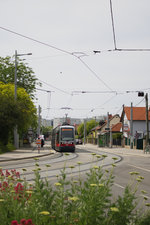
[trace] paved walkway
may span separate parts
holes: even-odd
[[[94,149],[108,153],[106,152],[108,152],[120,155],[132,155],[144,157],[149,157],[150,159],[150,154],[148,153],[146,154],[145,155],[143,150],[132,149],[128,148],[115,147],[111,148],[99,147],[96,145],[90,144],[87,144],[83,145],[77,145],[82,148]]]
[[[54,154],[55,151],[51,149],[51,146],[49,145],[44,145],[44,148],[41,148],[39,151],[35,146],[34,144],[34,146],[30,148],[18,149],[11,152],[7,152],[7,153],[0,154],[0,162],[8,161],[13,160],[18,160],[31,158],[40,157],[47,155]]]
[[[5,154],[0,154],[0,162],[14,160],[29,159],[27,158],[41,157],[47,155],[54,154],[55,152],[56,151],[52,150],[50,145],[44,145],[44,146],[43,150],[42,147],[39,152],[38,149],[33,148],[23,149],[13,150],[15,151],[4,153]],[[133,155],[143,157],[149,157],[150,159],[150,153],[144,154],[143,150],[139,150],[123,148],[101,148],[95,145],[90,144],[86,144],[84,145],[77,145],[77,148],[84,148],[93,149],[105,152],[107,153],[108,152],[120,155]]]

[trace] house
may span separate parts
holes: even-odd
[[[97,133],[98,145],[100,147],[109,146],[113,144],[112,134],[114,133],[118,133],[122,132],[120,130],[122,129],[120,129],[122,125],[120,123],[120,116],[117,114],[113,116],[111,115],[109,115],[108,121],[104,121],[106,122],[101,126],[100,125],[97,129]]]
[[[144,107],[132,107],[132,111],[131,111],[131,107],[124,107],[123,110],[121,117],[122,127],[123,136],[124,142],[124,146],[126,147],[130,147],[132,141],[133,145],[133,148],[142,149],[145,145],[145,139],[144,139],[147,134],[146,115],[146,108]],[[150,127],[150,108],[148,111],[148,124]],[[134,130],[133,131],[133,132],[130,131]],[[131,119],[132,117],[132,121]],[[132,115],[131,113],[132,112]]]

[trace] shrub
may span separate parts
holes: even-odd
[[[67,177],[66,167],[61,171],[61,175],[57,176],[57,182],[50,184],[47,179],[43,180],[40,177],[40,170],[38,162],[36,162],[34,172],[35,176],[33,185],[23,180],[20,179],[20,174],[15,170],[7,171],[9,170],[4,171],[0,168],[0,218],[3,225],[19,224],[17,221],[28,221],[33,222],[30,224],[39,225],[100,225],[125,225],[129,224],[136,225],[148,225],[150,214],[140,213],[137,209],[138,200],[136,194],[139,184],[144,179],[135,172],[131,172],[132,179],[131,180],[125,189],[123,195],[112,201],[112,186],[114,181],[113,170],[115,163],[110,170],[104,170],[97,165],[93,166],[87,174],[86,180],[81,180],[80,167],[81,162],[78,162],[79,174],[78,179],[74,180],[73,175],[69,180]],[[73,171],[75,166],[70,166],[71,174]],[[107,156],[103,155],[104,159]],[[48,167],[51,165],[45,165]],[[26,169],[22,170],[26,172]]]

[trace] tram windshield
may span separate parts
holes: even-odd
[[[64,141],[73,141],[74,139],[74,130],[71,128],[62,128],[61,131],[61,140]]]

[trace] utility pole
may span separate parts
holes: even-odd
[[[130,117],[130,149],[133,149],[133,104],[131,103]]]
[[[109,135],[110,131],[109,120],[109,112],[107,112],[107,135],[108,133],[107,138],[107,145],[109,148]]]
[[[14,84],[14,100],[17,101],[17,56],[32,55],[32,53],[22,54],[17,54],[17,50],[15,50],[15,69]],[[19,147],[19,137],[18,133],[17,124],[14,128],[14,144],[16,149],[20,148]]]
[[[149,114],[148,105],[148,94],[147,92],[145,96],[146,106],[146,128],[147,132],[146,139],[146,145],[149,145],[149,117],[148,112]]]
[[[84,146],[86,143],[86,119],[84,119]]]
[[[41,108],[39,104],[38,109],[38,125],[37,134],[39,138],[41,127],[41,114],[40,116],[41,112]]]

